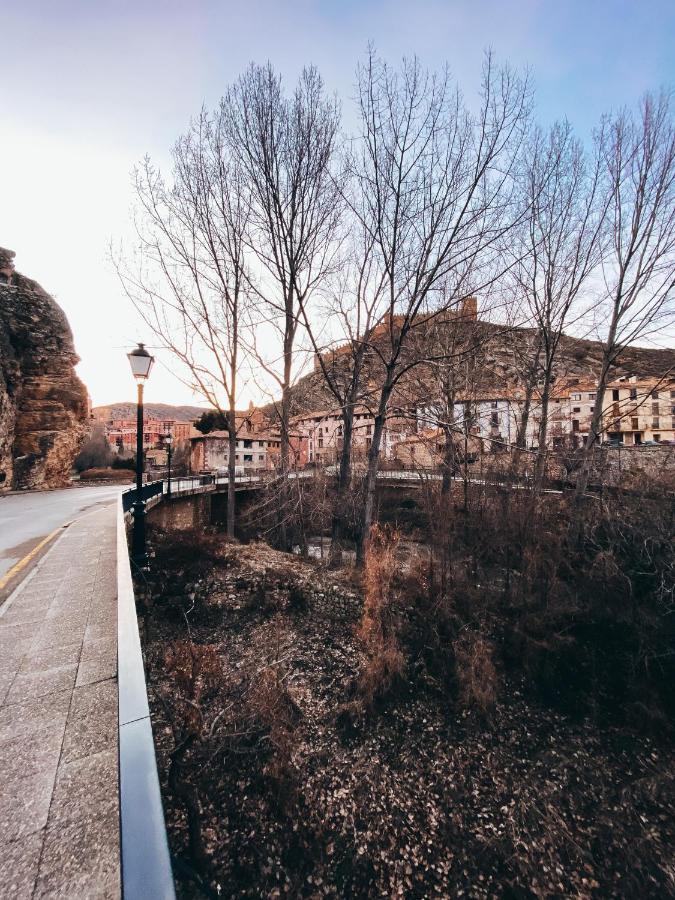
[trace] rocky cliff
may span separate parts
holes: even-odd
[[[0,490],[59,487],[67,483],[73,459],[84,436],[87,416],[87,392],[73,369],[78,360],[67,319],[57,303],[35,282],[16,272],[13,264],[14,252],[0,248]]]

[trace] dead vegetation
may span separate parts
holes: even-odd
[[[468,505],[430,493],[424,501],[431,526],[425,544],[412,554],[400,528],[378,527],[371,534],[363,572],[333,572],[259,544],[235,545],[209,533],[152,535],[156,563],[141,590],[145,613],[145,650],[171,843],[182,896],[300,897],[455,896],[493,897],[597,896],[662,897],[675,895],[672,856],[675,772],[672,748],[672,551],[664,502],[642,499],[639,509],[609,499],[585,511],[581,536],[568,537],[564,504],[544,507],[536,497],[495,492],[470,495]]]

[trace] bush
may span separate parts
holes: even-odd
[[[90,434],[83,444],[73,463],[74,468],[79,472],[94,468],[104,468],[110,466],[113,459],[113,454],[106,439],[105,430],[102,425],[94,425],[91,430]]]
[[[495,704],[497,697],[498,679],[494,661],[494,648],[491,642],[479,633],[466,631],[453,644],[455,659],[458,701],[463,709],[475,709],[484,716],[488,716]]]

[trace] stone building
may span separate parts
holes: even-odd
[[[292,421],[293,427],[307,440],[307,461],[315,464],[332,465],[338,461],[344,447],[344,439],[342,415],[340,409],[331,409],[312,412],[296,416]],[[357,406],[354,412],[352,439],[352,457],[355,462],[365,460],[371,447],[374,427],[374,416],[365,406]],[[383,457],[391,458],[393,446],[412,430],[411,421],[399,416],[392,416],[386,423],[382,440]]]
[[[173,419],[160,420],[146,417],[144,423],[143,445],[145,451],[160,446],[167,435],[171,435],[175,447],[187,443],[194,432],[193,426],[189,423],[177,421]],[[136,452],[137,428],[136,419],[113,419],[105,422],[105,428],[106,438],[110,447],[113,452],[130,454]]]
[[[236,440],[235,463],[237,474],[248,474],[261,473],[278,469],[281,449],[281,438],[278,432],[271,431],[238,435]],[[229,436],[227,431],[214,431],[204,435],[194,435],[191,439],[191,469],[193,473],[227,472],[229,461]],[[291,460],[290,465],[294,468],[301,468],[306,462],[306,443],[303,436],[293,433],[290,437]]]

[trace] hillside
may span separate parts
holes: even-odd
[[[518,328],[505,332],[501,326],[491,322],[478,320],[453,329],[444,339],[444,352],[451,352],[458,360],[457,372],[460,379],[468,377],[467,386],[477,395],[499,397],[506,387],[514,389],[521,386],[535,335],[532,329]],[[566,335],[562,339],[556,369],[556,378],[565,381],[593,381],[598,377],[603,345],[599,342]],[[628,346],[623,351],[612,373],[612,377],[637,376],[658,378],[675,374],[675,349],[662,349]],[[337,402],[326,386],[321,371],[314,370],[300,378],[292,389],[292,411],[294,415],[335,407]],[[404,405],[428,396],[435,380],[421,365],[412,369],[409,375],[402,380],[393,400]],[[380,364],[374,355],[366,362],[364,383],[368,382],[370,397],[377,394]],[[416,336],[416,346],[410,345],[402,358],[411,356],[430,339],[421,329]],[[345,354],[330,361],[330,367],[335,374],[349,366],[350,355]],[[273,405],[264,408],[273,415]],[[438,332],[433,339],[438,340]]]
[[[191,422],[200,417],[206,408],[189,405],[174,405],[162,403],[146,403],[144,407],[146,417],[158,419],[172,419],[179,422]],[[134,419],[136,414],[136,403],[122,402],[94,407],[92,411],[94,418],[100,421],[105,421],[109,419]]]

